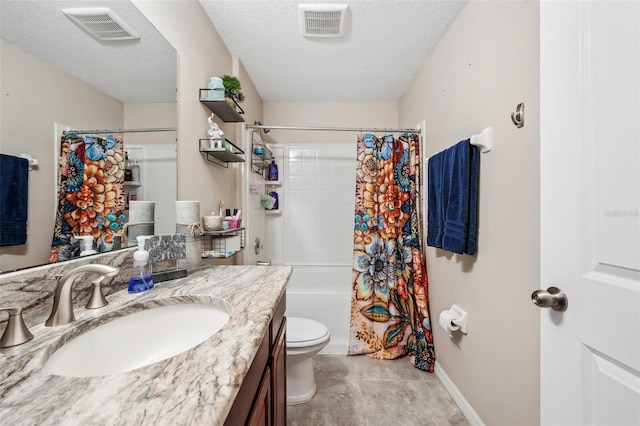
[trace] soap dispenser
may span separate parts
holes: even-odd
[[[93,245],[94,241],[93,236],[89,235],[87,236],[77,236],[76,238],[81,240],[81,251],[80,256],[85,256],[97,253],[97,251],[93,249]]]
[[[148,290],[154,287],[153,279],[152,278],[149,267],[149,253],[145,249],[145,240],[151,236],[137,236],[138,249],[133,256],[134,275],[130,279],[128,290],[129,293],[136,293]]]

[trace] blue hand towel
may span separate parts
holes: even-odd
[[[469,140],[465,140],[430,158],[428,163],[429,171],[427,230],[427,245],[441,248],[456,253],[474,255],[476,249],[477,205],[479,154],[477,147],[470,145]]]
[[[28,198],[28,177],[29,169],[28,160],[23,158],[0,154],[0,246],[22,245],[26,243],[27,236]]]
[[[469,255],[474,255],[476,250],[477,242],[477,219],[479,178],[480,156],[480,149],[476,146],[470,145],[471,154],[469,174],[469,203],[468,207],[469,213],[468,218],[467,241],[465,253]]]
[[[428,169],[428,184],[427,193],[428,197],[427,222],[427,245],[439,248],[442,248],[442,243],[444,227],[444,217],[443,184],[443,170],[444,152],[441,152],[429,158],[427,167]]]

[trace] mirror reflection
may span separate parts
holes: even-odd
[[[29,171],[24,194],[28,201],[26,244],[0,245],[0,271],[4,272],[79,256],[81,252],[103,251],[126,246],[113,237],[125,232],[132,201],[154,202],[155,207],[153,228],[157,234],[175,232],[176,166],[176,51],[130,1],[85,1],[66,0],[62,1],[0,1],[0,72],[0,152],[8,157],[30,156],[39,163]],[[100,28],[81,29],[64,11],[87,7],[103,9],[88,11],[106,19],[115,19],[130,35],[101,39]],[[136,179],[124,178],[126,153],[129,157],[128,169],[136,168]],[[93,236],[92,247],[82,246],[80,236]],[[56,249],[56,240],[64,250],[64,256]],[[137,132],[117,132],[122,129],[135,129]]]

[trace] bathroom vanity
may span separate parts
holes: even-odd
[[[94,311],[75,305],[75,322],[64,326],[47,327],[41,322],[30,328],[35,338],[25,344],[0,350],[0,416],[3,424],[108,424],[189,425],[196,424],[219,425],[285,425],[286,409],[286,348],[285,287],[291,273],[291,267],[231,266],[218,266],[197,271],[185,278],[156,284],[155,289],[137,294],[120,291],[107,296],[108,305]],[[227,323],[215,334],[193,348],[167,359],[135,370],[95,377],[70,377],[48,374],[42,367],[54,352],[72,338],[110,321],[146,309],[180,303],[209,303],[225,309],[229,316]],[[80,278],[75,286],[90,286],[90,278]],[[156,324],[161,331],[163,324]]]
[[[286,306],[286,299],[284,295],[278,303],[273,317],[269,326],[269,331],[264,337],[226,420],[224,425],[245,425],[256,426],[261,425],[286,426],[286,319],[284,315]]]

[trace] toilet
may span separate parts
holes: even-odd
[[[329,343],[330,337],[329,329],[324,324],[310,319],[295,317],[287,317],[286,344],[287,348],[286,357],[287,364],[286,368],[287,384],[287,405],[300,404],[311,400],[316,391],[316,386],[314,374],[312,357],[320,351]]]

